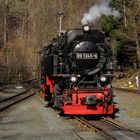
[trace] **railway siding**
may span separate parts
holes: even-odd
[[[140,88],[133,88],[119,87],[113,87],[114,90],[123,91],[123,92],[136,93],[140,94]]]

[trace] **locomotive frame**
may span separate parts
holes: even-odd
[[[111,83],[113,78],[113,65],[112,52],[110,48],[106,43],[104,34],[98,30],[92,29],[86,24],[83,28],[78,28],[59,35],[50,45],[46,47],[42,50],[41,73],[41,81],[42,95],[44,99],[48,102],[48,105],[61,109],[65,114],[74,115],[113,115],[115,112],[115,105],[113,101],[114,96]]]

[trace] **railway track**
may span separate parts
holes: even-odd
[[[0,111],[2,111],[7,108],[18,102],[19,102],[29,97],[34,95],[35,94],[32,90],[31,88],[23,92],[8,98],[4,99],[0,101]]]
[[[123,88],[117,87],[113,87],[114,91],[115,90],[126,92],[130,92],[133,93],[140,94],[140,89],[133,89]]]
[[[38,88],[40,87],[38,85],[39,79],[35,80],[30,80],[30,82],[25,83],[29,85],[28,86],[27,90],[25,90],[25,91],[15,95],[2,100],[0,100],[0,111],[2,111],[7,108],[17,103],[18,102],[19,102],[36,94],[39,90]]]
[[[76,117],[75,118],[75,119],[84,125],[92,130],[93,130],[104,137],[109,140],[139,140],[140,138],[140,133],[130,129],[125,128],[125,127],[116,121],[110,118],[107,118],[103,117],[102,119],[98,120],[94,120],[90,118]]]

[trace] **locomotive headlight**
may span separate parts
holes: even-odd
[[[85,25],[83,29],[84,29],[85,32],[87,32],[91,29],[90,28],[88,25]]]
[[[107,81],[107,77],[105,76],[101,76],[100,78],[101,82],[106,82]]]
[[[73,81],[73,83],[77,81],[77,77],[75,76],[71,76],[71,78],[70,79],[72,83]]]

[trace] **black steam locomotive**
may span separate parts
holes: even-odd
[[[110,48],[106,42],[105,36],[102,32],[98,30],[92,29],[86,24],[83,28],[79,28],[67,31],[67,32],[59,34],[57,38],[53,40],[51,44],[50,44],[42,50],[41,72],[42,88],[42,94],[45,100],[47,100],[50,105],[58,107],[66,114],[75,115],[91,115],[96,114],[105,115],[114,114],[115,106],[113,102],[113,93],[111,84],[113,72],[113,65],[112,52]]]

